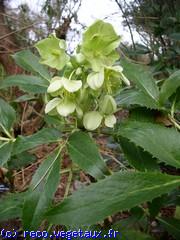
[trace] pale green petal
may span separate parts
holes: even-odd
[[[75,92],[79,90],[82,86],[82,81],[80,80],[71,80],[65,79],[64,81],[63,79],[63,84],[65,89],[69,92]]]
[[[82,109],[78,106],[76,106],[76,111],[78,118],[82,118],[83,117],[83,113]]]
[[[89,74],[87,78],[87,82],[90,88],[94,89],[92,90],[96,90],[98,89],[103,85],[104,79],[104,72],[103,70],[99,72],[93,72]]]
[[[99,112],[95,111],[90,111],[92,112],[89,112],[84,115],[83,122],[84,127],[88,130],[92,131],[98,128],[100,125],[103,117],[102,116]]]
[[[47,113],[53,110],[61,101],[61,99],[59,98],[55,98],[51,100],[46,104],[45,109],[45,113]]]
[[[64,101],[60,103],[57,107],[57,111],[60,115],[65,117],[74,112],[76,107],[76,104],[70,101]]]
[[[59,77],[56,81],[56,79],[53,80],[53,78],[47,90],[48,93],[52,93],[57,91],[62,88],[63,84],[63,82]]]
[[[110,128],[113,128],[116,122],[116,117],[114,115],[110,115],[106,117],[105,120],[105,125]]]
[[[123,67],[121,66],[111,66],[113,67],[108,67],[106,68],[116,72],[121,73],[122,73],[123,69]]]

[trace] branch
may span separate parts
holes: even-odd
[[[126,23],[129,29],[130,34],[132,43],[134,50],[136,50],[135,44],[134,40],[133,35],[130,24],[127,17],[126,16],[122,6],[118,0],[115,0],[115,1],[119,7],[122,13],[124,18],[125,18]]]

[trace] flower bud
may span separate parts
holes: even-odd
[[[103,114],[110,115],[114,113],[116,111],[117,107],[116,103],[114,99],[111,95],[105,95],[101,103],[100,104],[100,110]]]
[[[99,112],[95,111],[90,111],[92,112],[87,112],[84,116],[83,120],[83,124],[86,129],[92,131],[98,128],[100,125],[103,117],[102,116]]]

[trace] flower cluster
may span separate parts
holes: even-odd
[[[82,43],[78,48],[75,56],[69,57],[66,52],[66,48],[64,40],[61,40],[52,35],[52,36],[37,43],[36,46],[42,58],[42,63],[60,70],[59,74],[51,79],[47,92],[49,94],[50,98],[45,107],[45,112],[49,114],[58,114],[63,117],[74,116],[77,120],[81,124],[88,130],[92,131],[98,128],[102,124],[108,127],[112,128],[116,122],[115,112],[118,110],[113,95],[119,89],[122,80],[129,86],[129,82],[122,72],[123,70],[121,66],[114,64],[119,57],[116,50],[120,42],[120,37],[115,32],[112,26],[108,23],[98,20],[93,25],[88,28],[84,34]]]

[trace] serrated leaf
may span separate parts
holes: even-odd
[[[21,217],[22,211],[23,202],[25,197],[27,193],[25,192],[21,193],[10,193],[6,195],[1,198],[0,199],[0,222],[15,218],[20,217]]]
[[[69,225],[92,224],[96,223],[102,220],[108,216],[120,211],[126,210],[159,196],[175,188],[180,185],[180,177],[174,176],[158,173],[149,173],[122,172],[118,172],[109,177],[106,178],[76,192],[54,208],[47,212],[47,218],[51,223],[58,224]]]
[[[127,107],[135,105],[140,105],[138,106],[146,107],[150,109],[159,109],[159,107],[157,101],[156,101],[148,95],[146,94],[142,91],[134,89],[128,89],[130,90],[123,91],[119,93],[116,97],[116,101],[119,106],[123,106]]]
[[[141,147],[146,151],[150,153],[161,161],[172,166],[179,168],[180,166],[180,150],[179,146],[180,142],[180,134],[174,129],[167,128],[161,125],[143,122],[129,121],[129,122],[122,124],[120,124],[118,128],[117,135],[122,136],[129,139],[132,142]]]
[[[164,227],[175,239],[179,239],[180,235],[180,230],[179,225],[180,227],[180,221],[179,219],[171,218],[158,218],[158,219],[160,222]]]
[[[140,147],[136,146],[135,144],[127,140],[126,138],[120,137],[119,140],[120,144],[125,155],[127,159],[131,166],[132,166],[138,170],[141,171],[157,171],[159,168],[157,163],[157,159],[153,158],[152,155],[145,151]]]
[[[51,128],[45,128],[32,135],[28,136],[18,136],[14,144],[13,151],[13,155],[16,155],[21,153],[25,151],[36,147],[40,145],[50,143],[57,142],[61,139],[61,135],[59,131],[55,129]]]
[[[13,55],[14,61],[15,59],[16,64],[23,68],[23,69],[33,73],[37,73],[42,77],[46,79],[50,79],[51,78],[46,67],[39,63],[39,60],[41,60],[30,51],[28,50],[24,50],[19,52],[18,52]]]
[[[91,137],[86,133],[80,131],[73,133],[70,137],[68,143],[68,152],[72,161],[77,164],[82,169],[91,175],[95,178],[99,179],[104,177],[107,173],[108,175],[108,170],[105,163],[102,158],[95,143]]]
[[[121,62],[120,62],[123,68],[124,75],[130,80],[136,84],[138,88],[151,98],[158,104],[159,92],[159,91],[154,79],[153,78],[152,74],[148,68],[139,64],[135,64],[131,62],[124,59],[122,59]]]
[[[8,131],[11,130],[12,126],[14,123],[16,119],[16,113],[15,111],[7,102],[0,98],[0,126],[3,130],[3,128]]]
[[[34,76],[24,75],[13,75],[6,78],[2,81],[1,81],[0,85],[0,89],[3,89],[8,87],[17,86],[22,90],[27,92],[34,93],[43,93],[47,92],[47,88],[49,84],[48,81],[42,78]]]
[[[33,177],[30,187],[30,191],[25,201],[23,208],[23,225],[25,230],[37,230],[44,218],[44,214],[48,207],[50,207],[51,203],[52,203],[53,197],[58,186],[60,178],[60,161],[59,157],[60,151],[61,150],[57,149],[45,159],[38,169]]]
[[[174,93],[176,92],[177,88],[179,88],[180,86],[180,70],[179,70],[175,72],[166,80],[165,81],[162,86],[160,92],[160,102],[163,103]]]
[[[4,142],[0,144],[0,167],[5,165],[9,159],[10,158],[13,144],[12,142]]]

